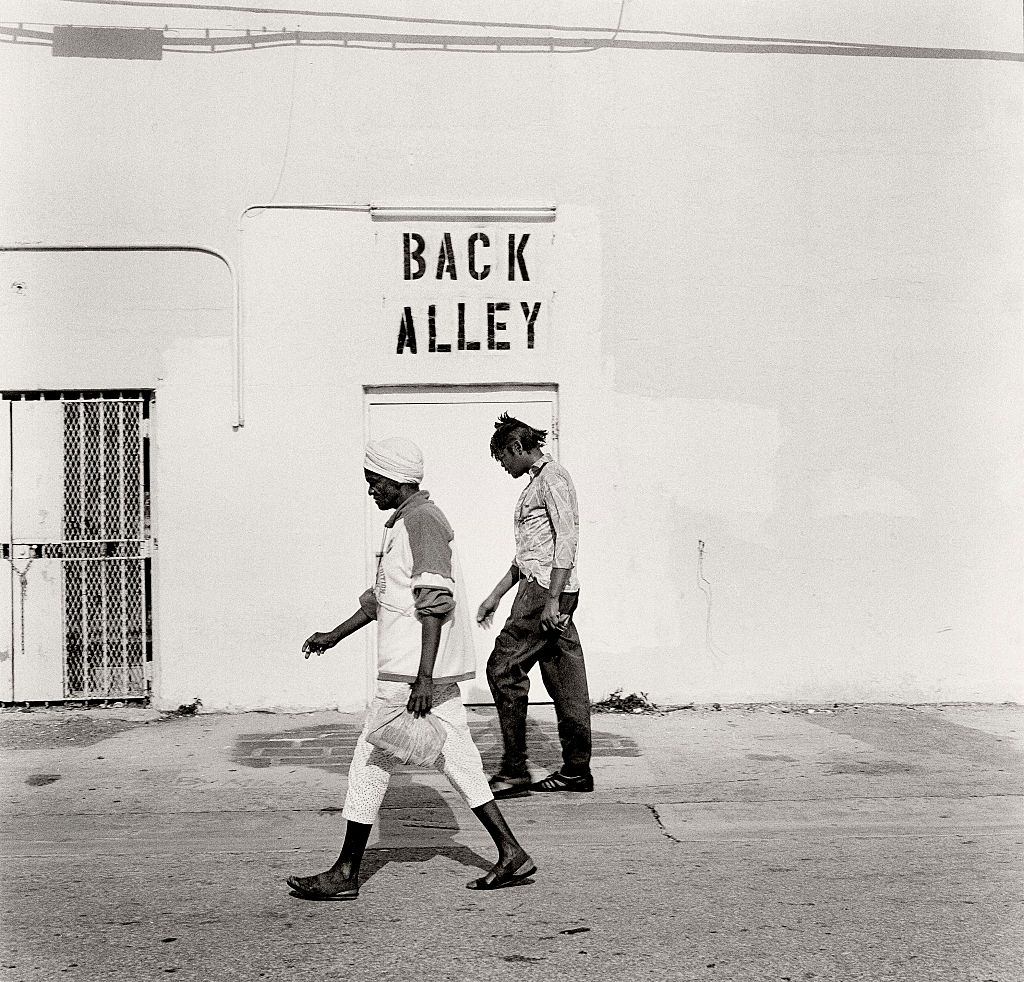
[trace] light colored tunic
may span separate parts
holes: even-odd
[[[376,705],[408,700],[419,667],[422,641],[421,616],[443,617],[439,649],[434,668],[434,702],[431,714],[443,725],[446,743],[434,767],[446,776],[470,809],[478,807],[493,799],[477,747],[472,738],[457,682],[475,676],[475,655],[469,609],[465,599],[453,530],[425,490],[407,498],[386,523],[375,585],[360,597],[360,605],[367,615],[377,620],[378,678],[375,697],[353,755],[343,813],[344,819],[369,825],[375,822],[393,771],[402,766],[395,758],[366,741],[367,729]]]
[[[421,616],[431,614],[442,618],[441,635],[433,676],[436,682],[455,682],[473,678],[476,671],[472,626],[453,532],[445,517],[426,491],[421,490],[408,498],[385,523],[375,585],[360,597],[361,609],[377,621],[377,673],[380,681],[413,683],[419,670],[422,637]]]

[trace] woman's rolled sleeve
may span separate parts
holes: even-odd
[[[414,590],[414,596],[415,608],[418,615],[423,616],[446,617],[455,607],[455,602],[451,591],[443,587],[419,587]]]
[[[369,619],[376,620],[378,607],[377,603],[377,599],[372,589],[368,589],[359,596],[359,606]]]

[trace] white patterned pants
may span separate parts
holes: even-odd
[[[493,799],[478,750],[471,736],[466,712],[457,683],[435,684],[432,715],[444,725],[446,737],[443,751],[434,766],[445,776],[471,809],[479,807]],[[349,771],[348,788],[342,815],[347,820],[368,825],[374,824],[386,793],[392,771],[402,766],[398,760],[368,742],[366,738],[368,721],[374,717],[372,705],[356,745]],[[377,680],[374,702],[394,702],[409,694],[412,686],[408,683]]]

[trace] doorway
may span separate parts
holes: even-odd
[[[151,605],[149,420],[152,400],[150,391],[84,392],[4,392],[0,398],[0,486],[8,492],[0,509],[3,536],[2,555],[9,572],[9,588],[0,590],[0,628],[6,636],[0,646],[7,663],[0,686],[3,702],[144,700],[152,652]]]
[[[497,417],[505,412],[549,433],[545,451],[558,458],[558,396],[556,384],[511,386],[461,385],[366,387],[366,439],[404,436],[420,446],[425,456],[425,473],[422,485],[448,518],[455,532],[474,629],[477,677],[461,685],[466,704],[493,704],[485,676],[486,660],[510,607],[512,594],[505,597],[489,629],[475,625],[476,608],[503,575],[514,558],[513,511],[526,480],[513,481],[489,455],[489,442]],[[378,511],[367,497],[367,556],[375,553],[387,515]],[[531,674],[531,702],[549,702],[537,668]],[[373,680],[373,651],[369,655],[371,688]],[[368,565],[369,583],[375,571]]]

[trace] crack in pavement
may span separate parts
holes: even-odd
[[[663,835],[675,844],[681,844],[682,840],[678,839],[669,832],[663,822],[655,804],[646,804],[645,806],[651,813],[659,829]]]

